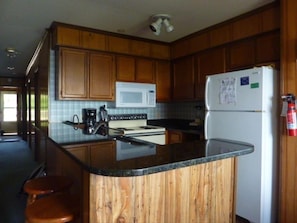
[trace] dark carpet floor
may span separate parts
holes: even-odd
[[[19,193],[21,188],[24,181],[31,173],[36,167],[37,163],[33,161],[33,157],[29,148],[26,142],[16,137],[10,136],[12,137],[0,137],[0,223],[24,223],[24,213],[26,202],[27,197],[25,194]]]

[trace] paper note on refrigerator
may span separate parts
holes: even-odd
[[[219,96],[220,104],[236,104],[236,78],[232,77],[228,78],[225,78],[221,80],[220,87],[220,91]]]

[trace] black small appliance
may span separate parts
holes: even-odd
[[[86,108],[81,112],[83,112],[82,116],[83,118],[83,122],[85,125],[84,129],[84,133],[88,134],[92,134],[94,130],[96,122],[96,116],[97,110],[94,108]]]

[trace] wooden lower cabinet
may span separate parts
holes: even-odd
[[[74,145],[70,145],[64,146],[64,148],[78,159],[86,164],[88,164],[95,167],[100,164],[103,165],[100,163],[112,164],[114,161],[116,155],[115,152],[115,142],[113,141],[107,141],[105,142],[100,142]]]
[[[50,175],[64,175],[73,179],[74,183],[71,189],[71,193],[79,194],[81,199],[80,204],[81,214],[75,223],[130,223],[134,222],[145,223],[155,222],[186,223],[191,222],[195,223],[206,222],[235,223],[235,207],[236,157],[174,169],[167,171],[141,176],[116,177],[99,175],[88,172],[86,168],[78,162],[65,151],[57,146],[57,144],[48,139],[46,140],[47,154],[47,173]],[[106,157],[106,149],[114,146],[109,142],[90,144],[73,146],[69,146],[67,150],[76,156],[85,157],[84,150],[95,152],[91,156]]]
[[[92,223],[109,223],[156,222],[185,223],[212,222],[229,223],[235,222],[234,203],[235,197],[234,193],[235,187],[235,158],[231,158],[172,170],[148,175],[132,177],[112,177],[90,174],[90,195],[89,218]]]
[[[167,136],[167,142],[166,144],[182,143],[183,142],[194,140],[198,140],[200,139],[200,135],[196,134],[192,134],[186,133],[182,131],[176,130],[167,130],[166,134]]]

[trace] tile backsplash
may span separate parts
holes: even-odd
[[[51,51],[50,63],[49,90],[49,122],[53,123],[62,122],[68,120],[72,120],[74,114],[77,114],[80,120],[82,120],[82,108],[96,108],[99,112],[99,107],[103,105],[107,105],[107,102],[103,101],[74,101],[55,100],[55,89],[56,85],[55,80],[55,56],[54,51]],[[190,102],[168,103],[157,103],[155,108],[111,108],[107,107],[108,114],[128,114],[145,113],[148,115],[148,119],[186,119],[190,120],[194,119],[198,116],[203,117],[204,110],[197,110],[196,106],[203,106],[203,101],[201,102]]]

